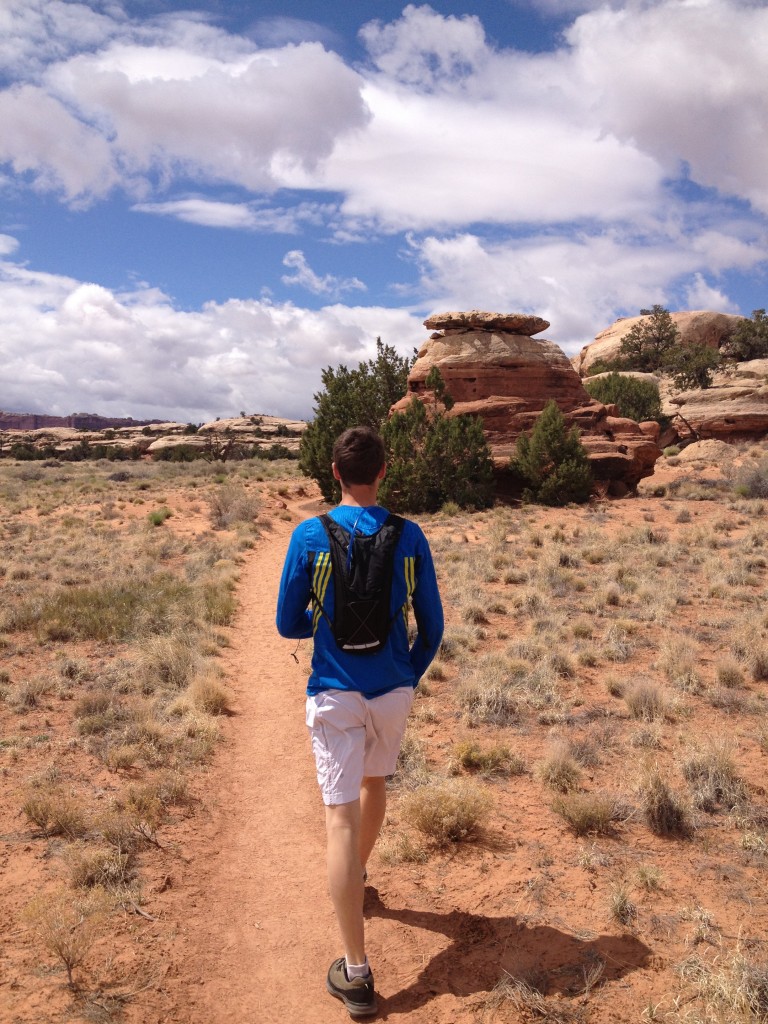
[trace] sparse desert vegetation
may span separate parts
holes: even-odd
[[[379,848],[368,869],[388,905],[411,907],[424,958],[440,958],[443,928],[475,986],[456,997],[481,1020],[609,1021],[619,1002],[626,1019],[759,1022],[765,1020],[768,841],[768,804],[765,796],[768,548],[764,500],[739,491],[744,468],[713,478],[681,464],[637,499],[556,509],[527,505],[469,513],[452,506],[420,519],[434,549],[448,623],[439,657],[418,690]],[[6,888],[16,977],[58,999],[62,1014],[94,1013],[92,993],[128,1022],[141,1020],[134,972],[151,974],[152,946],[141,952],[141,935],[153,925],[155,895],[176,872],[181,841],[217,788],[216,750],[236,703],[225,669],[240,592],[240,575],[255,546],[268,544],[274,519],[297,520],[306,483],[278,464],[133,463],[114,481],[112,464],[23,465],[0,464],[3,504],[0,711],[6,857],[19,865]],[[121,967],[103,957],[106,933],[121,951]],[[171,512],[156,528],[148,514],[165,508]],[[61,939],[78,932],[84,940],[71,949]],[[759,470],[764,453],[740,456]]]

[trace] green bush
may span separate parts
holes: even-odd
[[[539,416],[529,437],[523,433],[517,440],[516,453],[510,464],[511,473],[523,486],[523,499],[540,504],[554,506],[585,502],[589,499],[593,482],[592,472],[586,451],[580,440],[580,433],[577,426],[566,432],[565,420],[556,403],[550,400]]]
[[[752,319],[747,319],[741,322],[723,348],[724,354],[737,361],[746,361],[759,358],[768,358],[768,317],[765,309],[753,310]]]
[[[415,398],[404,412],[395,414],[384,426],[382,433],[387,453],[387,473],[379,493],[382,504],[394,511],[436,512],[450,502],[461,508],[482,508],[492,505],[494,489],[493,465],[480,418],[468,416],[447,416],[438,410],[429,415],[422,401]]]
[[[322,371],[323,390],[314,395],[314,417],[303,434],[300,445],[299,464],[301,471],[316,480],[326,501],[338,501],[341,491],[331,472],[333,443],[343,431],[354,426],[369,426],[380,431],[392,405],[405,394],[408,374],[413,360],[398,355],[393,347],[384,345],[377,339],[377,358],[361,364],[354,371],[342,365],[335,369],[328,367]]]
[[[687,345],[685,346],[674,346],[665,353],[662,364],[665,372],[671,375],[675,387],[679,390],[706,389],[712,385],[713,371],[720,365],[721,359],[719,351],[704,345]]]
[[[591,397],[604,404],[616,404],[621,416],[640,422],[646,420],[659,420],[661,416],[661,404],[658,387],[653,381],[643,380],[616,372],[612,372],[607,376],[596,379],[586,379],[583,385]]]

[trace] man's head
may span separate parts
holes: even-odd
[[[383,474],[385,455],[383,441],[377,432],[369,427],[361,426],[351,428],[343,432],[335,442],[333,450],[333,462],[341,482],[345,485],[371,485]]]

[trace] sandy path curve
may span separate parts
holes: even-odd
[[[305,670],[289,656],[296,645],[277,636],[274,615],[281,568],[292,525],[275,518],[272,531],[259,543],[242,574],[239,588],[240,608],[225,661],[231,688],[235,694],[234,713],[228,724],[226,745],[214,763],[216,799],[208,805],[209,820],[204,829],[210,840],[211,855],[200,866],[202,877],[185,927],[187,952],[185,971],[198,969],[198,979],[191,978],[186,1020],[220,1024],[294,1020],[319,1024],[339,1020],[341,1007],[324,992],[324,966],[338,954],[338,941],[326,890],[323,815],[304,722]]]

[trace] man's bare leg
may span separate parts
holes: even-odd
[[[386,806],[386,777],[365,777],[362,782],[360,802],[361,812],[359,847],[360,847],[360,861],[364,870],[376,842],[385,818]]]
[[[361,823],[361,802],[359,799],[343,804],[326,806],[327,854],[327,863],[330,894],[340,931],[347,963],[361,965],[365,963],[363,903],[364,887],[360,861]]]

